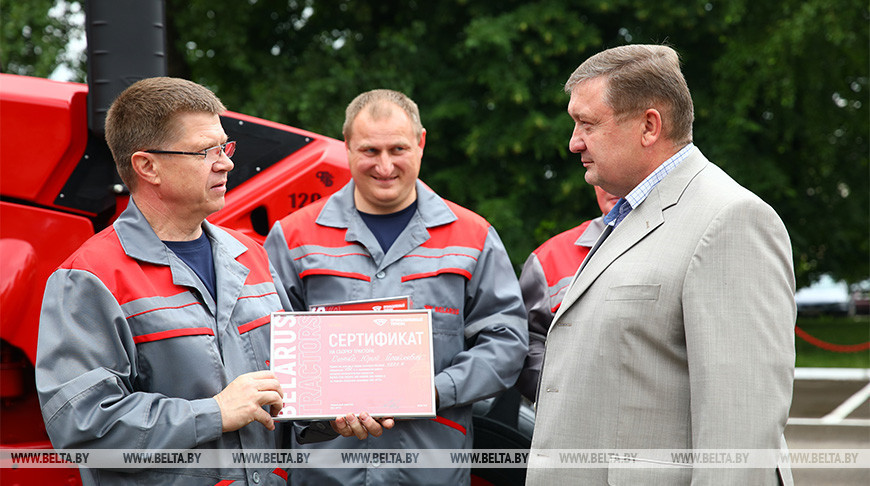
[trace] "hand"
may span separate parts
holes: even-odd
[[[275,425],[272,416],[277,415],[283,405],[283,392],[279,382],[272,371],[260,371],[242,374],[234,380],[223,390],[214,397],[220,408],[223,432],[235,431],[254,421],[260,422],[269,430],[275,430]],[[265,412],[263,405],[270,405],[270,413]]]
[[[330,423],[335,431],[345,437],[350,437],[355,435],[359,440],[364,440],[370,435],[377,437],[382,435],[384,429],[391,429],[395,424],[394,418],[390,417],[372,418],[368,413],[364,412],[360,414],[358,419],[354,414],[350,413],[345,416],[340,416]]]

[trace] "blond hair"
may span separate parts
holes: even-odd
[[[396,105],[404,111],[410,120],[418,142],[422,136],[423,130],[418,107],[414,101],[401,92],[387,89],[376,89],[359,94],[348,106],[346,110],[346,116],[342,130],[345,141],[349,141],[351,137],[352,126],[355,119],[364,109],[368,109],[369,114],[376,119],[388,116],[391,112],[390,104]]]

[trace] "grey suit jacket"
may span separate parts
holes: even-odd
[[[785,446],[783,434],[792,397],[795,311],[792,256],[788,233],[774,210],[711,163],[695,148],[584,262],[566,294],[547,339],[527,483],[531,485],[570,484],[777,484],[777,469],[714,469],[663,464],[647,469],[607,467],[564,468],[553,449],[760,449],[775,450]],[[780,466],[785,485],[792,482],[788,465]]]

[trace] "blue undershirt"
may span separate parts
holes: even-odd
[[[191,268],[205,285],[212,296],[216,301],[216,279],[210,241],[204,231],[199,238],[191,241],[163,241],[175,254]]]
[[[360,215],[367,226],[376,238],[385,254],[407,225],[415,213],[417,208],[417,202],[416,200],[406,208],[394,213],[382,215],[365,213],[358,210]]]

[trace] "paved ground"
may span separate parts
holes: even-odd
[[[789,448],[793,453],[804,449],[841,449],[845,450],[870,449],[870,370],[813,370],[803,369],[796,372],[793,400],[789,422],[785,432]],[[870,469],[793,468],[793,473],[796,485],[801,486],[855,485],[860,486],[870,485]]]

